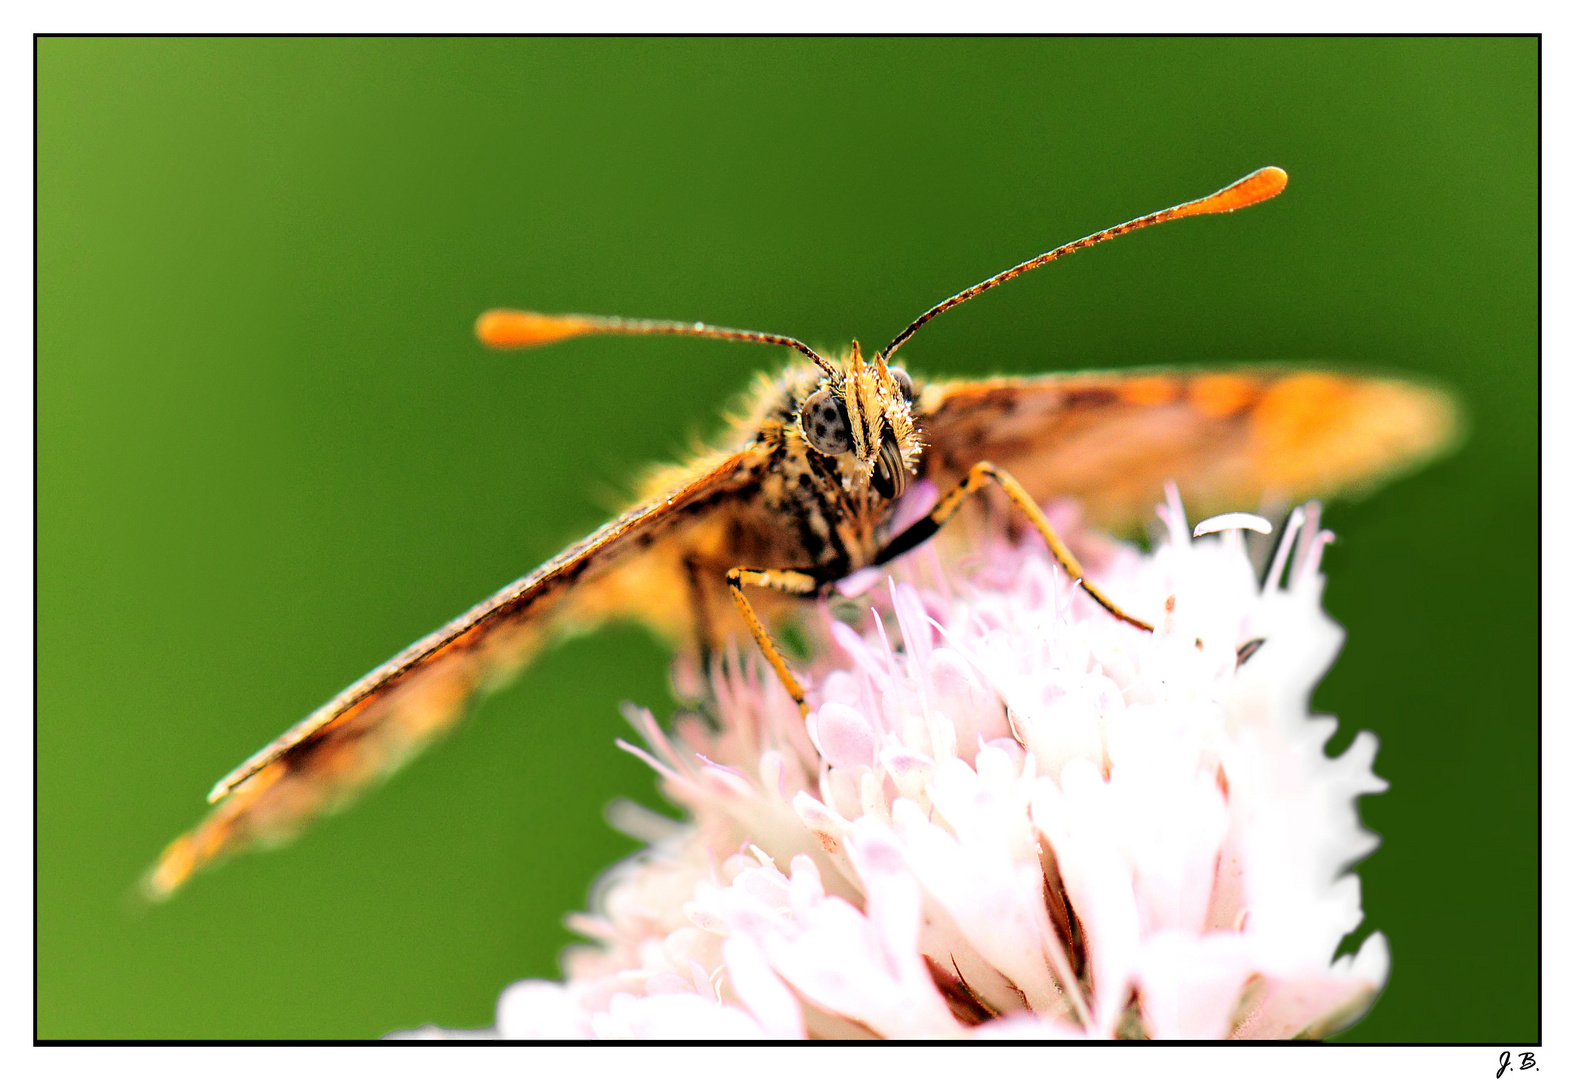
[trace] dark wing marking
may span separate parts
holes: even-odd
[[[642,504],[381,665],[248,759],[215,786],[208,800],[218,804],[197,827],[168,846],[144,883],[152,898],[168,896],[203,865],[253,843],[281,843],[316,816],[348,800],[372,782],[387,775],[460,718],[474,693],[498,686],[519,670],[564,618],[574,616],[573,585],[595,581],[633,550],[647,548],[655,537],[725,504],[725,496],[751,480],[747,451],[727,456],[672,492]],[[643,598],[629,597],[625,606],[637,610]],[[612,614],[604,603],[598,615]]]
[[[1149,518],[1167,480],[1176,480],[1191,515],[1255,508],[1265,501],[1359,492],[1447,448],[1458,428],[1457,406],[1444,392],[1405,381],[1332,372],[1267,368],[1246,368],[1216,372],[1132,371],[931,383],[919,399],[919,423],[928,447],[924,471],[943,488],[961,479],[973,463],[988,459],[1010,472],[1041,502],[1060,495],[1078,498],[1090,522],[1109,528],[1127,529]]]

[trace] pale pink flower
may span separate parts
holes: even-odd
[[[571,927],[593,941],[564,954],[565,982],[526,980],[504,990],[493,1030],[407,1032],[414,1037],[765,1039],[830,1038],[1281,1038],[1322,1035],[1358,1018],[1385,982],[1389,959],[1383,934],[1371,933],[1354,956],[1334,957],[1340,941],[1362,922],[1358,879],[1347,870],[1377,844],[1356,818],[1355,797],[1387,787],[1371,770],[1378,740],[1364,731],[1338,759],[1322,753],[1337,721],[1308,714],[1309,694],[1338,651],[1342,634],[1323,612],[1317,504],[1293,512],[1261,589],[1241,532],[1269,526],[1249,514],[1210,519],[1193,538],[1175,493],[1159,511],[1167,527],[1151,555],[1080,529],[1073,506],[1051,506],[1051,517],[1114,599],[1157,627],[1151,635],[1114,620],[1064,577],[1035,533],[1015,545],[999,535],[979,535],[950,563],[933,544],[890,570],[849,580],[843,591],[869,596],[822,606],[823,654],[805,667],[813,710],[805,722],[766,666],[734,653],[712,673],[716,725],[682,715],[669,736],[647,711],[629,710],[646,747],[625,746],[662,774],[666,795],[689,812],[681,823],[625,803],[612,820],[651,846],[608,872]]]

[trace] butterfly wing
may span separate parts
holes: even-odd
[[[1092,524],[1126,530],[1148,518],[1167,481],[1176,481],[1189,511],[1198,516],[1309,497],[1359,493],[1445,449],[1459,430],[1458,410],[1447,393],[1411,382],[1335,372],[1277,368],[1246,368],[1220,372],[1133,371],[929,383],[918,400],[919,421],[927,444],[926,473],[945,490],[978,461],[989,460],[1011,472],[1039,502],[1066,495],[1077,499]]]
[[[168,896],[202,866],[246,846],[283,842],[315,817],[339,805],[398,766],[459,720],[473,695],[506,682],[556,632],[619,615],[648,615],[649,601],[633,590],[607,587],[616,575],[636,569],[645,581],[653,579],[653,569],[636,564],[659,561],[657,539],[704,527],[727,514],[729,496],[750,482],[756,470],[747,451],[719,456],[694,471],[693,478],[629,511],[565,552],[393,657],[269,744],[219,782],[208,797],[215,806],[195,829],[170,844],[145,880],[145,892],[156,899]],[[678,630],[667,611],[664,629]],[[663,626],[664,616],[648,620]]]

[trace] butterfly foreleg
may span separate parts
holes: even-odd
[[[755,640],[804,716],[808,713],[805,693],[801,685],[789,670],[784,656],[771,638],[764,625],[743,592],[744,585],[770,588],[800,596],[812,596],[820,589],[821,581],[810,573],[796,570],[766,570],[747,568],[732,568],[725,577],[733,600]]]
[[[1153,631],[1151,625],[1125,612],[1088,579],[1080,563],[1057,534],[1033,499],[1015,478],[990,462],[979,462],[971,468],[966,478],[936,504],[930,513],[890,540],[875,558],[874,565],[883,564],[911,550],[930,538],[956,514],[967,497],[992,482],[1001,488],[1013,504],[1026,515],[1046,542],[1052,555],[1071,579],[1114,617],[1146,631]]]

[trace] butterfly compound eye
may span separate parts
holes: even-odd
[[[891,367],[889,371],[892,378],[905,400],[911,404],[914,399],[915,394],[913,381],[907,372],[899,367]]]
[[[805,438],[812,448],[824,454],[834,456],[845,453],[852,448],[849,419],[844,405],[830,390],[823,388],[810,396],[804,403],[800,418],[802,430]]]

